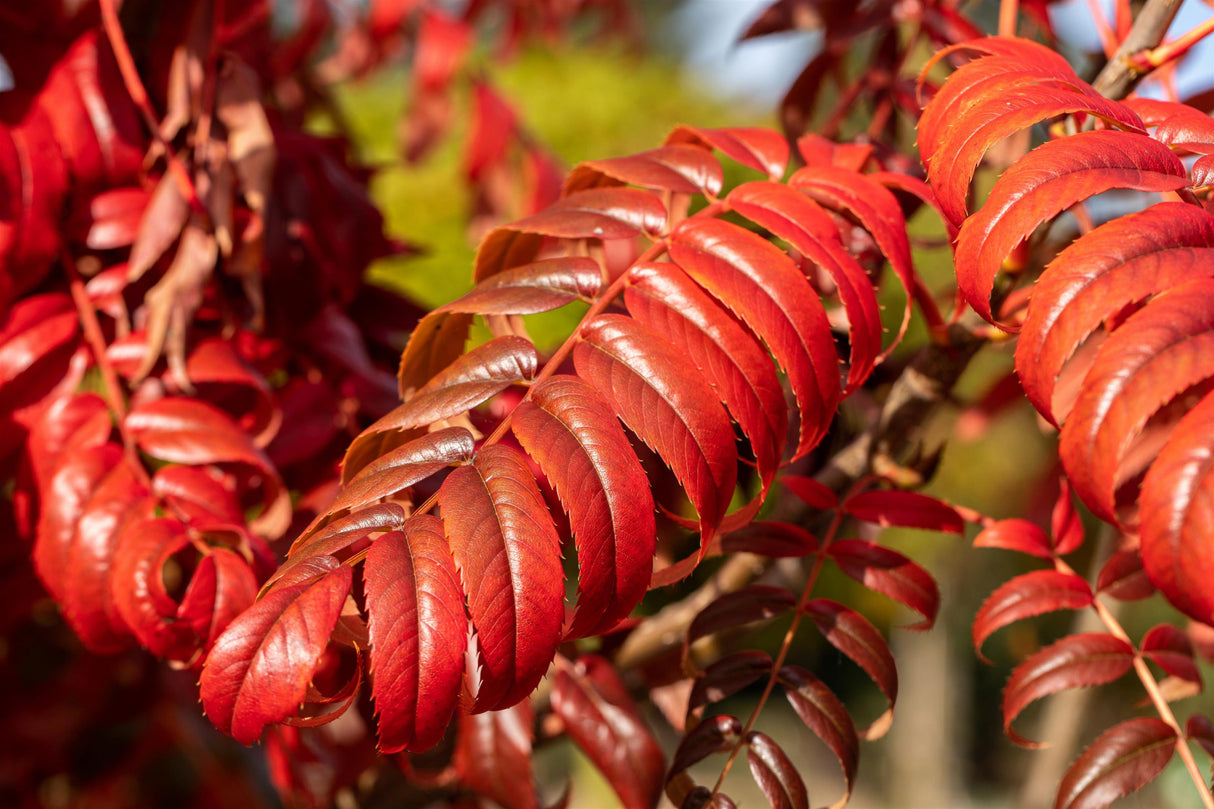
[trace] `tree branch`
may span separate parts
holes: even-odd
[[[1182,0],[1148,0],[1116,54],[1109,60],[1093,82],[1094,89],[1110,99],[1119,99],[1128,94],[1148,73],[1134,63],[1131,57],[1143,51],[1153,49],[1159,45],[1180,7]]]

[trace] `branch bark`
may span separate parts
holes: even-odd
[[[1131,57],[1141,51],[1153,49],[1159,45],[1181,6],[1182,0],[1148,0],[1116,54],[1109,60],[1093,82],[1093,88],[1110,99],[1119,99],[1127,95],[1148,74],[1132,63]]]

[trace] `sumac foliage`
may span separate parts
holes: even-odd
[[[1057,779],[1056,807],[1101,807],[1150,783],[1176,755],[1209,808],[1214,800],[1193,753],[1214,748],[1211,719],[1170,705],[1202,690],[1202,661],[1214,659],[1214,543],[1210,527],[1214,223],[1209,196],[1214,126],[1198,106],[1138,96],[1102,78],[1089,85],[1056,49],[1018,36],[1017,3],[1000,4],[1000,33],[990,38],[950,0],[892,6],[780,0],[765,7],[740,39],[813,28],[826,39],[781,101],[782,129],[680,125],[646,151],[587,160],[565,171],[494,82],[493,63],[532,43],[605,37],[636,44],[642,15],[623,0],[329,3],[328,0],[0,4],[0,47],[15,84],[0,97],[0,519],[14,538],[3,559],[14,602],[0,629],[32,697],[12,710],[17,755],[0,794],[19,805],[105,802],[161,765],[164,748],[183,748],[204,784],[179,805],[257,805],[257,776],[225,780],[225,755],[198,739],[197,714],[257,755],[286,805],[554,805],[535,756],[557,742],[580,749],[624,806],[728,807],[751,793],[774,807],[844,806],[859,785],[861,745],[891,730],[902,683],[888,627],[933,630],[945,588],[885,528],[1005,550],[1041,567],[1004,574],[971,622],[977,657],[1001,657],[1006,627],[1049,614],[1091,611],[1098,624],[1025,646],[1002,691],[1002,727],[1011,741],[1033,747],[1023,715],[1047,695],[1137,677],[1153,714],[1126,716],[1094,737]],[[387,236],[338,104],[342,86],[404,58],[409,66],[399,159],[429,161],[454,137],[474,252],[470,291],[429,311],[367,279],[371,263],[416,250]],[[974,433],[1025,396],[1057,437],[1062,484],[1049,512],[996,519],[921,491],[940,462],[935,416],[979,349],[995,355],[1015,335],[1015,365],[965,410]],[[1210,26],[1166,45],[1146,28],[1163,0],[1151,0],[1132,33],[1129,5],[1101,30],[1116,69],[1172,65]],[[149,739],[111,754],[105,778],[50,777],[71,765],[57,738],[104,739],[104,728],[137,716]],[[1112,605],[1158,592],[1191,623],[1127,631]],[[956,286],[934,292],[920,273],[936,230],[952,248]],[[774,722],[789,719],[836,767],[827,785]],[[40,729],[32,715],[77,692],[86,708]],[[1048,2],[1024,3],[1025,29],[1054,42]],[[107,705],[108,678],[142,694],[146,708]],[[1136,209],[1107,217],[1106,193],[1135,191]],[[1002,167],[984,198],[971,188],[987,163]],[[330,118],[339,135],[312,135],[316,116]],[[1031,127],[1045,122],[1046,141],[1029,150]],[[146,793],[114,805],[155,805]],[[1106,540],[1084,541],[1097,520]]]

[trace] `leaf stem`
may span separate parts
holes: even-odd
[[[1157,48],[1180,7],[1182,0],[1148,0],[1116,53],[1105,65],[1091,85],[1096,91],[1111,99],[1121,99],[1147,74],[1134,63],[1135,54]]]
[[[209,228],[210,218],[207,210],[201,201],[185,166],[162,136],[160,126],[145,87],[139,74],[120,22],[115,0],[99,0],[102,23],[127,91],[145,123],[153,140],[165,155],[168,169],[183,197],[189,205],[192,212],[202,218]]]
[[[1177,720],[1140,651],[1111,610],[1097,596],[1093,599],[1092,608],[1110,634],[1128,644],[1133,650],[1132,666],[1161,720],[1171,727],[1176,735],[1176,749],[1201,797],[1203,809],[1214,809],[1214,795],[1208,787],[1186,740],[1186,733]],[[1055,566],[1058,571],[1072,575],[1078,575],[1064,560],[1055,557]]]
[[[836,509],[824,534],[822,542],[815,555],[814,561],[795,607],[791,621],[782,641],[763,692],[756,702],[738,739],[735,743],[712,790],[714,796],[719,793],[729,772],[737,758],[773,690],[805,613],[805,608],[825,561],[829,547],[838,532],[843,520],[843,511],[841,507]],[[851,488],[859,488],[859,483]]]

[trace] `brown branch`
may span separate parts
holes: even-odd
[[[1116,54],[1109,60],[1093,82],[1092,87],[1108,98],[1118,99],[1127,95],[1148,74],[1132,58],[1141,52],[1153,49],[1159,45],[1180,7],[1182,0],[1148,0]]]

